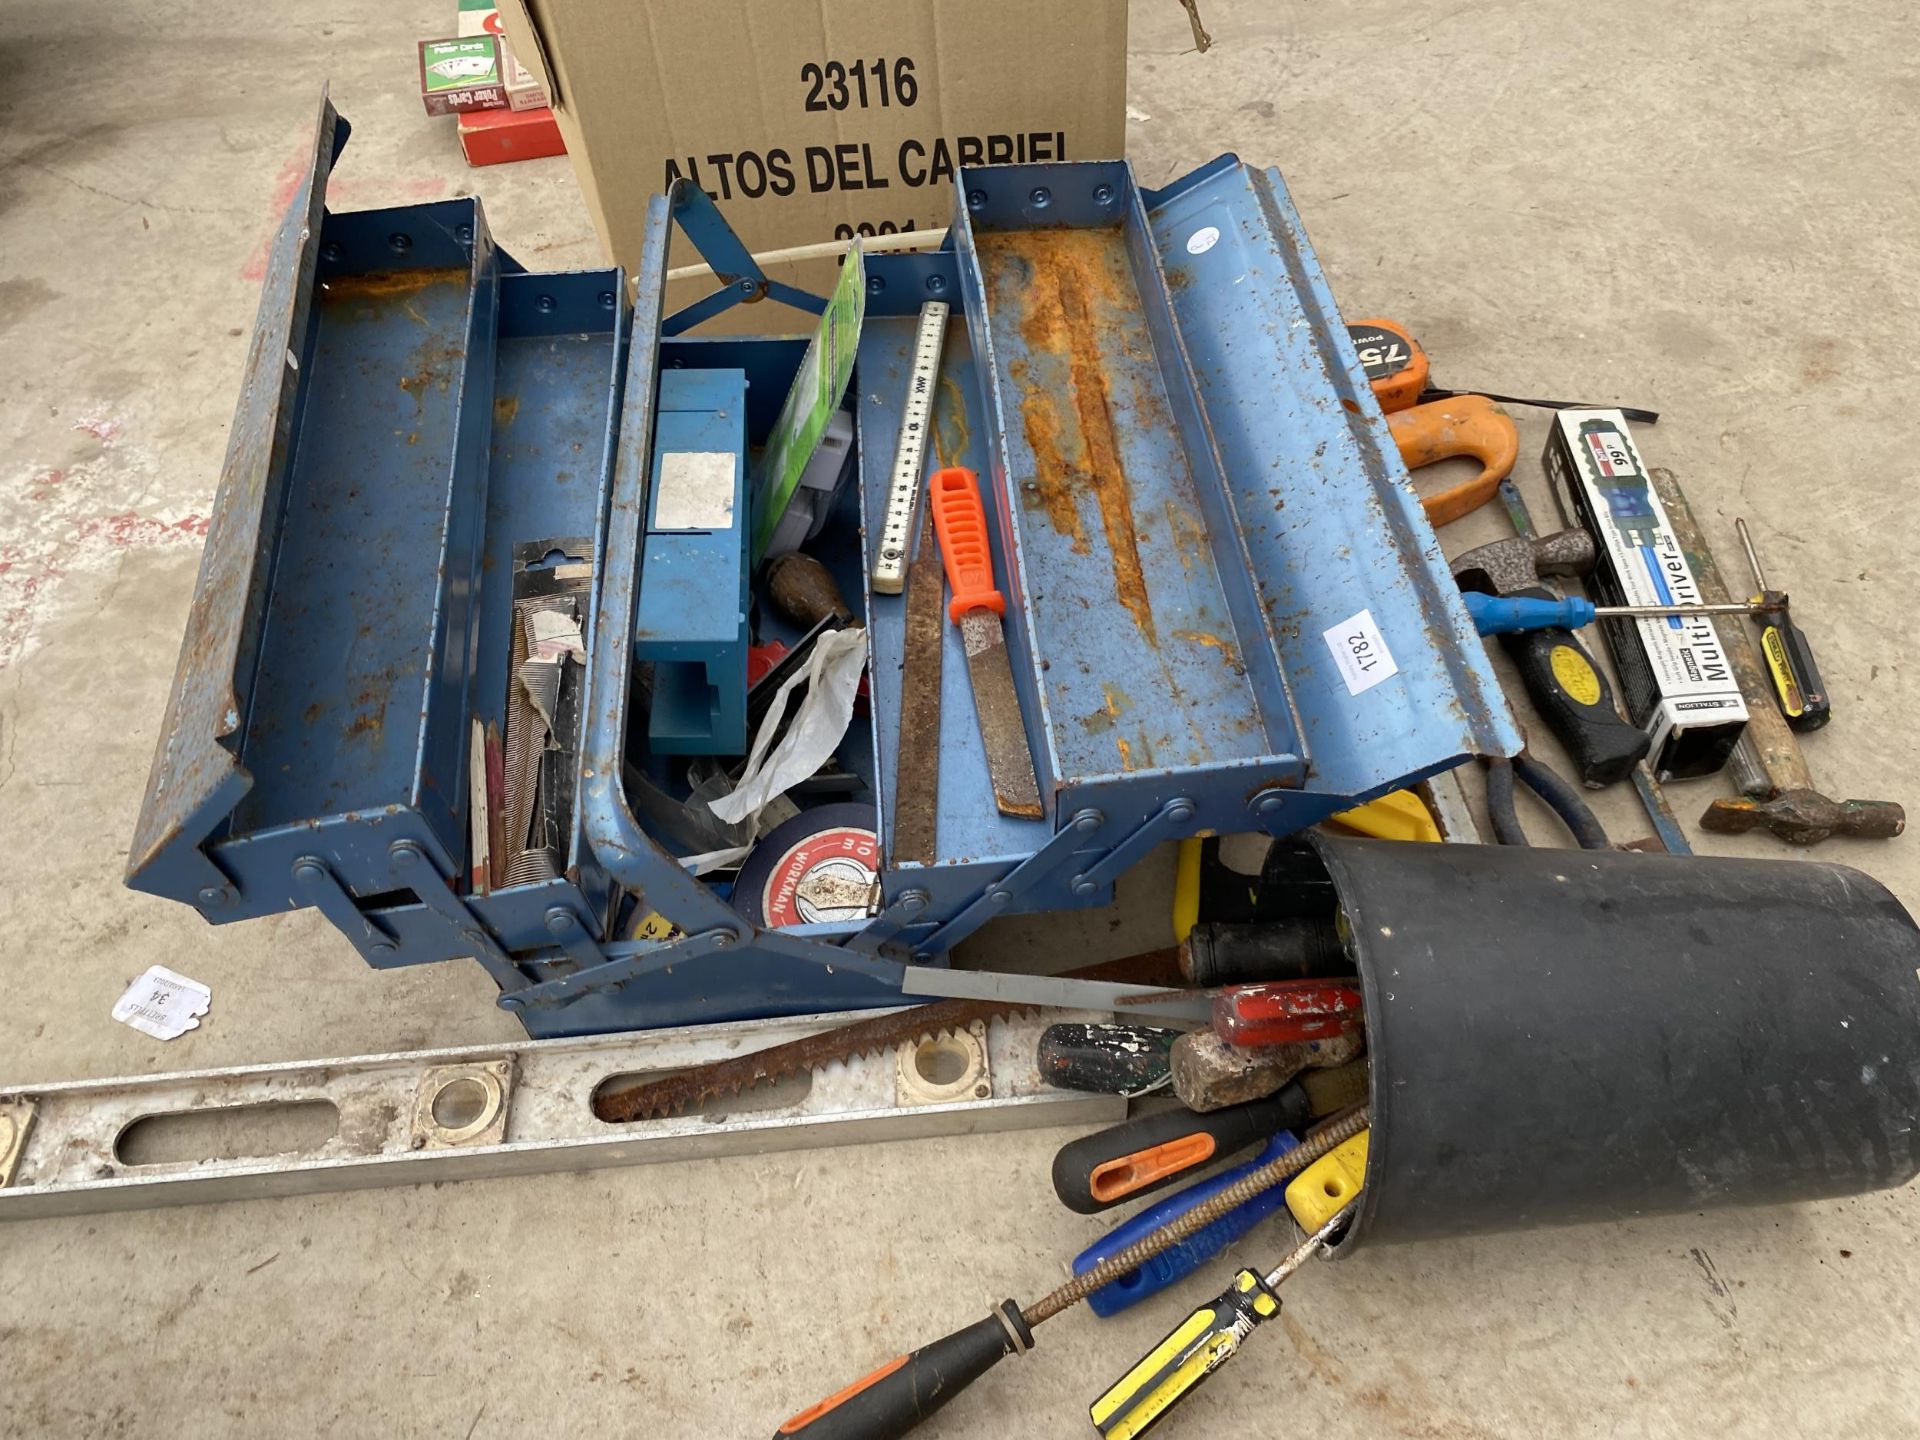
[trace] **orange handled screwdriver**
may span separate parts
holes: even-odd
[[[1079,1213],[1092,1214],[1158,1190],[1198,1168],[1264,1142],[1280,1131],[1298,1129],[1309,1122],[1312,1108],[1303,1088],[1294,1082],[1269,1097],[1207,1113],[1178,1108],[1143,1115],[1068,1143],[1057,1154],[1051,1171],[1055,1190],[1062,1203]]]
[[[899,1440],[1005,1357],[1025,1354],[1034,1346],[1034,1328],[1203,1229],[1248,1200],[1280,1184],[1369,1126],[1369,1111],[1362,1106],[1315,1131],[1298,1146],[1275,1157],[1025,1307],[1008,1298],[992,1309],[986,1318],[891,1361],[860,1380],[786,1420],[775,1433],[775,1440]]]

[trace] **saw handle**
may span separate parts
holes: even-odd
[[[984,609],[997,615],[1004,614],[1005,600],[993,583],[991,546],[975,472],[961,467],[947,467],[935,473],[930,480],[930,498],[941,557],[953,596],[949,605],[949,617],[957,624],[969,610]]]
[[[1518,430],[1502,406],[1481,395],[1463,395],[1418,405],[1387,415],[1387,424],[1402,459],[1409,471],[1461,456],[1478,459],[1483,468],[1477,476],[1451,488],[1421,499],[1430,522],[1437,528],[1458,519],[1494,498],[1500,482],[1511,473],[1518,454]]]

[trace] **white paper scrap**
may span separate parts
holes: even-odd
[[[754,847],[749,845],[727,848],[679,858],[678,863],[694,876],[702,876],[719,870],[737,868]]]
[[[576,617],[560,611],[538,610],[531,613],[532,634],[531,657],[543,660],[555,660],[566,654],[584,665],[586,659],[580,621]]]
[[[1397,673],[1397,665],[1369,609],[1364,609],[1339,624],[1326,629],[1323,634],[1350,695],[1358,695],[1374,687]]]
[[[735,824],[756,815],[767,803],[813,773],[832,755],[850,724],[858,683],[866,661],[866,632],[856,626],[823,633],[815,643],[805,670],[789,678],[776,694],[755,735],[742,779],[731,793],[708,801],[710,811],[724,823]],[[769,754],[768,748],[794,693],[803,681],[809,682],[808,693],[785,736]]]
[[[129,987],[112,1009],[111,1017],[159,1040],[170,1040],[199,1025],[198,1017],[207,1013],[210,1006],[210,990],[206,986],[159,965],[151,967]]]

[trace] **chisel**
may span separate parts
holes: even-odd
[[[1044,813],[1006,646],[1002,620],[1006,600],[993,584],[991,545],[977,480],[972,470],[950,466],[932,476],[930,496],[941,557],[953,595],[948,608],[951,619],[960,627],[980,729],[998,811],[1012,817],[1040,819]]]

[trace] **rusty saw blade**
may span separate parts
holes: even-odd
[[[668,1116],[726,1094],[735,1094],[837,1061],[847,1061],[985,1021],[1043,1008],[1012,1001],[948,1000],[879,1016],[659,1079],[594,1096],[593,1112],[602,1122],[619,1123]],[[1180,984],[1176,950],[1170,947],[1066,972],[1072,978],[1167,986]]]
[[[940,751],[944,576],[937,549],[931,503],[924,507],[918,553],[912,560],[907,579],[898,749],[896,764],[893,861],[931,865],[935,857]]]

